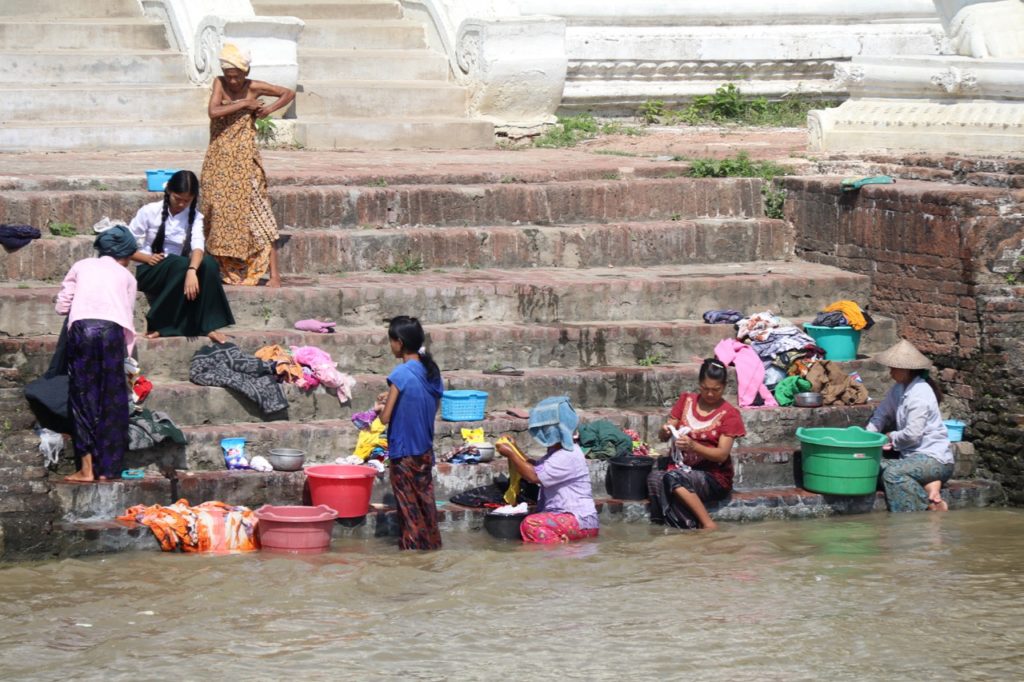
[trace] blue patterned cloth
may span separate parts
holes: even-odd
[[[924,454],[917,454],[894,460],[883,460],[881,464],[882,471],[881,475],[888,509],[893,512],[925,511],[928,507],[928,497],[923,485],[939,480],[945,483],[952,475],[954,467],[953,463],[943,463],[931,456]]]
[[[572,406],[567,396],[555,396],[542,399],[530,412],[528,426],[531,436],[541,444],[548,447],[559,444],[566,450],[572,450],[574,444],[573,435],[579,423],[579,418]]]

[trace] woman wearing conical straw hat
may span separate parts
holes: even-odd
[[[899,459],[882,460],[882,477],[888,509],[893,512],[933,510],[944,511],[949,508],[941,496],[941,486],[953,475],[954,459],[948,435],[939,410],[942,395],[940,389],[927,374],[933,363],[908,341],[901,341],[876,356],[875,360],[889,368],[891,378],[896,382],[872,414],[867,429],[871,431],[885,433],[892,448],[900,453]]]

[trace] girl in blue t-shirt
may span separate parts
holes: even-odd
[[[432,476],[434,423],[443,389],[440,370],[424,347],[425,333],[418,319],[407,316],[397,316],[390,321],[388,334],[391,353],[402,361],[387,378],[389,387],[379,411],[379,419],[388,426],[387,434],[390,465],[390,478],[396,501],[401,533],[399,544],[400,549],[439,549],[442,544],[438,523]]]

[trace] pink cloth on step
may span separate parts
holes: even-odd
[[[293,326],[298,330],[317,333],[333,333],[335,330],[336,323],[322,321],[315,319],[307,319],[296,322]]]
[[[763,406],[768,407],[778,406],[777,402],[763,381],[765,372],[762,360],[751,347],[735,339],[724,339],[715,346],[715,355],[717,359],[726,365],[736,365],[738,385],[738,400],[740,408],[753,406],[756,396],[760,395],[763,400]]]

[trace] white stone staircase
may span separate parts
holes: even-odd
[[[299,44],[299,84],[295,107],[296,117],[295,140],[304,146],[315,148],[482,148],[494,146],[492,124],[468,119],[468,92],[450,81],[447,58],[428,48],[425,29],[421,24],[405,18],[399,2],[383,0],[344,0],[336,3],[328,0],[258,0],[252,3],[257,14],[295,16],[306,22]]]
[[[138,149],[142,148],[201,149],[208,142],[207,90],[193,85],[186,76],[184,56],[168,47],[164,25],[144,17],[136,0],[92,0],[76,3],[69,0],[4,0],[0,5],[0,145],[0,151],[57,150],[101,148]]]

